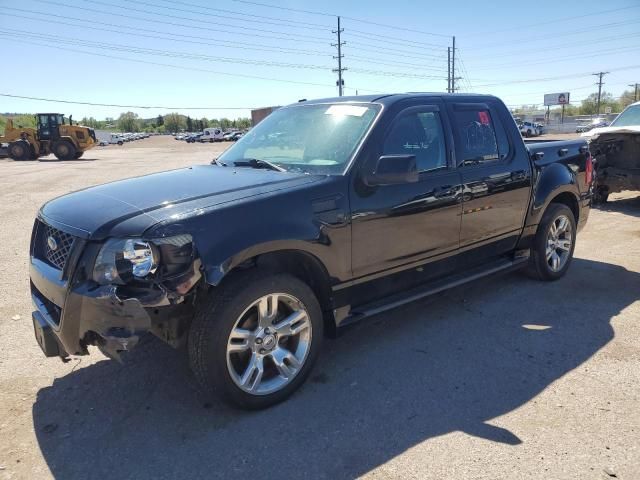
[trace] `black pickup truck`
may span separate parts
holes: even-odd
[[[587,220],[592,195],[593,163],[585,140],[525,144],[506,106],[495,96],[426,93],[326,99],[302,102],[277,110],[211,163],[115,182],[72,193],[43,205],[34,224],[30,249],[30,269],[35,335],[46,356],[86,355],[91,344],[115,358],[135,346],[142,333],[151,332],[174,347],[186,346],[193,371],[203,389],[243,408],[262,408],[283,400],[303,383],[317,358],[323,337],[366,317],[494,273],[524,268],[542,281],[562,278],[571,263],[577,233]]]

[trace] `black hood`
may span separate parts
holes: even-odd
[[[145,230],[159,222],[176,218],[183,218],[191,213],[195,214],[208,207],[293,187],[318,180],[323,177],[285,172],[279,172],[262,169],[238,168],[205,165],[170,171],[119,181],[89,188],[59,197],[45,204],[39,213],[43,219],[55,227],[85,238],[100,239],[114,234],[113,230],[117,229],[117,235],[141,235]],[[126,222],[126,231],[116,227]]]

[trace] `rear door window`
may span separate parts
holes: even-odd
[[[501,123],[498,118],[494,119],[489,108],[482,107],[472,108],[463,105],[460,109],[454,106],[452,118],[456,139],[456,154],[458,165],[473,165],[499,161],[507,157],[509,152],[508,138]]]

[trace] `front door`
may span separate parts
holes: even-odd
[[[450,254],[458,249],[461,217],[461,175],[451,163],[450,149],[452,144],[446,116],[442,111],[443,106],[437,98],[432,101],[401,105],[390,123],[379,127],[383,130],[376,135],[378,146],[368,155],[372,158],[382,155],[415,155],[420,180],[416,183],[370,187],[360,184],[356,181],[351,193],[352,225],[352,269],[357,282],[375,278],[381,272],[401,272],[429,259]],[[402,282],[397,282],[398,289],[402,287]],[[392,292],[377,292],[381,294]]]

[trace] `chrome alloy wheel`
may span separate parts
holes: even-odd
[[[549,268],[554,272],[560,271],[565,265],[570,257],[573,238],[572,225],[569,219],[564,215],[559,215],[551,224],[547,235],[546,254],[546,258]]]
[[[235,323],[228,338],[226,355],[228,371],[235,384],[245,392],[255,395],[266,395],[280,390],[290,383],[300,371],[309,354],[312,338],[312,325],[307,311],[301,301],[291,295],[282,293],[271,293],[256,300],[242,313]]]

